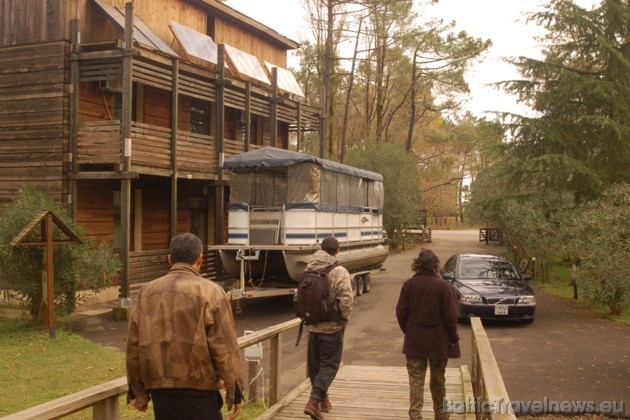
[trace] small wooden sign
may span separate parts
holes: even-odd
[[[24,228],[19,234],[14,237],[10,243],[13,246],[46,246],[45,258],[46,272],[46,310],[44,313],[45,326],[50,330],[50,338],[56,338],[54,314],[54,270],[53,263],[54,259],[53,246],[61,244],[81,244],[82,242],[78,236],[58,218],[55,214],[50,211],[46,211],[39,214],[28,224]],[[53,231],[54,225],[66,235],[65,239],[53,240]],[[28,239],[39,227],[40,231],[39,240],[33,241],[27,241],[27,237]]]

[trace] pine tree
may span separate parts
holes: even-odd
[[[630,9],[628,0],[603,0],[599,6],[591,10],[584,9],[567,0],[552,0],[543,12],[533,14],[529,19],[545,27],[548,32],[542,39],[545,45],[542,60],[523,57],[512,60],[526,80],[506,81],[503,85],[507,91],[518,95],[520,101],[532,107],[537,116],[504,115],[514,138],[506,147],[517,163],[509,171],[511,183],[525,189],[539,188],[572,191],[580,202],[598,197],[606,186],[616,182],[630,182],[630,61],[630,46],[628,38],[630,27]]]

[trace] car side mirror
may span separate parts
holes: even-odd
[[[453,273],[447,272],[442,274],[442,278],[446,280],[451,281],[451,282],[455,280],[455,277]]]
[[[531,280],[532,277],[531,276],[527,274],[524,274],[521,276],[522,280],[527,281]]]

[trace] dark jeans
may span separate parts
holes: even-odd
[[[223,400],[219,391],[206,391],[165,389],[163,390],[154,390],[150,391],[152,401],[156,420],[222,420],[223,418],[221,411],[223,404]]]
[[[331,334],[309,333],[308,350],[307,357],[309,377],[312,387],[310,398],[317,401],[321,401],[328,393],[328,389],[332,383],[339,369],[343,350],[343,330]]]

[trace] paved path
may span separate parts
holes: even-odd
[[[586,310],[537,290],[537,312],[535,322],[531,325],[485,322],[484,324],[511,399],[522,401],[594,401],[598,404],[603,401],[624,402],[626,415],[630,417],[630,327],[597,317]],[[411,275],[410,264],[420,248],[415,248],[390,256],[385,264],[386,270],[374,276],[371,292],[357,299],[351,322],[346,332],[344,363],[354,365],[404,366],[404,357],[400,352],[402,340],[393,312],[402,282]],[[503,247],[478,243],[478,231],[433,231],[433,243],[424,245],[433,250],[444,263],[451,254],[461,252],[482,252],[500,255],[506,251]],[[125,324],[111,320],[111,313],[87,317],[72,324],[73,330],[97,343],[124,350]],[[256,322],[265,317],[266,322],[279,323],[292,317],[292,309],[263,303],[252,305],[242,318],[236,320],[240,335],[244,329],[260,329]],[[449,362],[449,368],[470,363],[470,324],[459,324],[462,347],[462,358]],[[303,353],[286,358],[302,362],[306,359]],[[295,352],[290,336],[286,338],[288,351]],[[296,372],[303,378],[303,367],[295,366]],[[306,345],[302,344],[298,350],[303,352]]]

